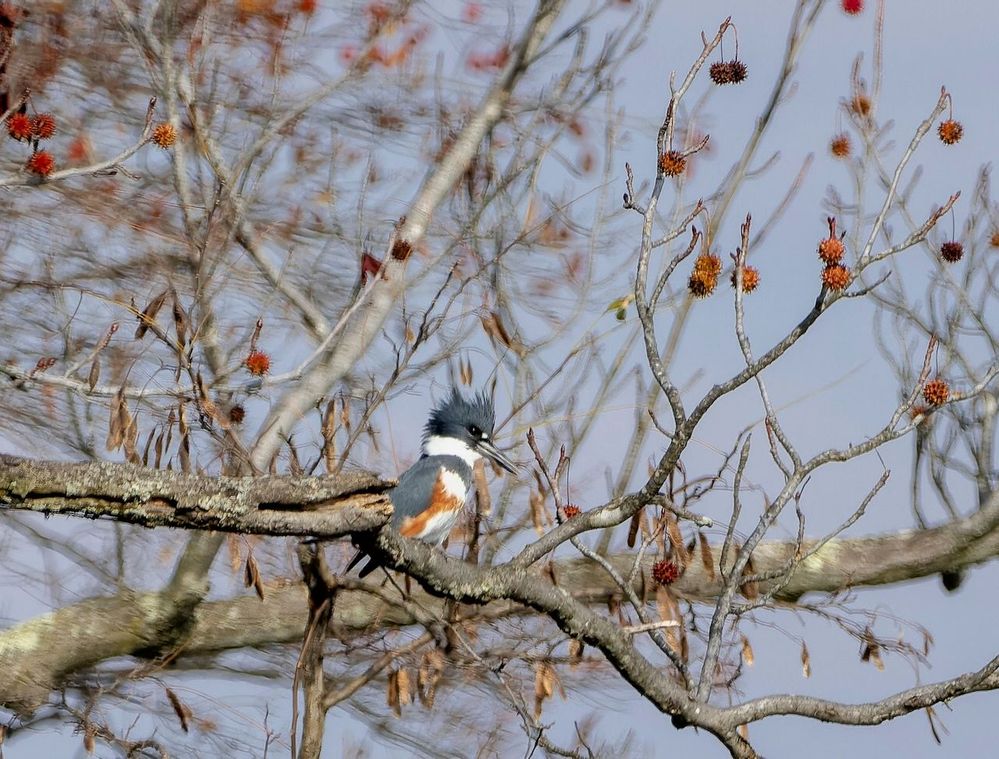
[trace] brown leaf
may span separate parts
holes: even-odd
[[[804,641],[802,641],[801,653],[802,673],[804,678],[809,678],[811,674],[810,657],[807,647]]]
[[[460,381],[466,386],[471,386],[473,379],[473,370],[470,361],[466,361],[465,359],[460,359]]]
[[[678,522],[671,514],[667,514],[666,519],[666,532],[670,542],[674,556],[681,571],[687,566],[689,557],[685,546]]]
[[[557,586],[559,585],[554,562],[550,561],[546,564],[545,572],[550,579],[553,585]]]
[[[181,702],[177,695],[169,688],[165,686],[165,691],[168,699],[179,721],[182,728],[185,733],[189,732],[189,719],[191,712],[189,708]]]
[[[582,661],[584,649],[584,645],[583,642],[576,639],[570,639],[568,653],[570,662],[570,666],[576,666]]]
[[[340,422],[342,426],[349,432],[351,428],[350,409],[346,397],[341,396],[341,401],[342,405]]]
[[[557,685],[563,698],[564,694],[553,665],[548,660],[537,662],[535,666],[536,673],[535,682],[535,694],[534,715],[536,720],[540,718],[544,701],[552,696]]]
[[[91,364],[88,376],[88,384],[90,391],[93,391],[99,380],[101,370],[99,356],[95,356]]]
[[[752,667],[755,661],[754,652],[749,640],[744,634],[741,637],[742,642],[741,655],[742,660],[746,666]]]
[[[439,649],[434,649],[424,654],[417,676],[417,690],[421,703],[429,709],[433,706],[437,687],[442,677],[445,662],[444,657]]]
[[[539,537],[543,535],[545,531],[545,525],[550,519],[547,514],[544,505],[544,498],[542,494],[536,490],[532,489],[529,498],[529,504],[531,511],[533,527]]]
[[[737,731],[740,736],[744,741],[748,741],[749,732],[748,731],[748,724],[742,724],[737,727]]]
[[[148,467],[149,458],[149,454],[152,447],[154,436],[157,428],[153,427],[148,434],[142,457],[142,465]]]
[[[154,461],[154,468],[159,469],[161,466],[162,455],[164,448],[164,431],[161,429],[155,440],[154,449],[155,458]]]
[[[393,711],[397,717],[401,717],[401,713],[400,696],[398,671],[397,670],[390,673],[387,680],[387,704]]]
[[[658,586],[656,593],[656,603],[661,621],[678,621],[679,625],[665,629],[666,640],[670,647],[679,655],[682,660],[686,662],[689,653],[688,646],[683,618],[677,602],[666,586]]]
[[[92,725],[88,723],[85,728],[83,742],[84,748],[87,754],[93,754],[95,750],[95,731]]]
[[[187,343],[190,321],[186,312],[180,303],[176,290],[172,290],[172,311],[177,338],[179,345],[183,348]]]
[[[110,408],[109,429],[106,445],[107,451],[114,451],[124,446],[134,454],[134,444],[137,433],[136,427],[128,408],[127,402],[124,395],[124,386],[122,386],[112,399]]]
[[[411,680],[407,669],[403,668],[397,671],[397,683],[399,691],[399,698],[400,706],[408,705],[412,701],[411,690]]]
[[[142,339],[154,321],[157,314],[164,304],[169,293],[169,290],[164,290],[155,297],[137,317],[140,323],[134,335],[135,339]]]
[[[698,532],[701,562],[705,572],[712,582],[716,578],[713,552],[711,548],[710,543],[707,537],[704,533]]]
[[[244,574],[244,583],[246,587],[253,587],[260,600],[264,600],[264,592],[258,565],[251,551],[247,557]]]
[[[627,544],[629,548],[634,548],[636,543],[637,536],[645,519],[643,506],[637,510],[631,519],[627,539]]]
[[[758,583],[755,581],[748,581],[740,585],[740,591],[745,598],[751,601],[756,599],[759,595]],[[753,564],[752,557],[750,556],[743,570],[742,575],[744,577],[755,575],[755,570]]]

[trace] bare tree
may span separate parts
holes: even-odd
[[[515,745],[560,756],[598,756],[628,748],[584,720],[560,732],[548,701],[559,691],[601,683],[653,706],[676,728],[700,727],[735,757],[757,756],[748,726],[782,714],[847,725],[873,725],[924,709],[937,736],[936,704],[999,686],[999,656],[971,671],[863,703],[775,693],[745,699],[740,680],[755,658],[748,628],[801,617],[832,623],[859,642],[862,659],[881,669],[886,654],[906,656],[918,670],[932,659],[930,631],[914,621],[905,636],[882,631],[877,613],[850,604],[852,590],[939,576],[953,589],[966,569],[998,555],[996,262],[999,222],[983,168],[959,236],[940,231],[958,207],[957,186],[922,202],[914,162],[930,140],[953,146],[963,135],[948,91],[924,92],[925,112],[896,150],[880,112],[884,2],[876,7],[872,64],[857,59],[830,150],[848,165],[854,197],[830,190],[827,227],[816,231],[807,308],[762,338],[747,317],[767,272],[757,264],[813,162],[810,156],[765,219],[739,205],[776,159],[759,153],[792,92],[799,61],[827,2],[798,0],[770,92],[713,190],[690,197],[692,169],[708,165],[710,108],[750,75],[732,19],[720,20],[683,71],[664,77],[663,120],[642,135],[648,160],[621,166],[617,84],[634,63],[657,7],[626,3],[577,8],[556,0],[503,12],[471,2],[450,20],[431,4],[376,2],[330,11],[309,0],[242,0],[233,4],[115,0],[105,8],[78,1],[24,10],[0,4],[6,237],[0,282],[2,444],[17,454],[0,456],[0,549],[13,616],[0,634],[0,743],[67,729],[120,755],[167,756],[178,745],[249,755],[320,756],[336,709],[418,754],[502,754]],[[525,465],[519,478],[496,479],[480,467],[475,507],[444,552],[390,531],[389,482],[367,471],[399,472],[412,457],[426,397],[449,384],[495,388],[508,443]],[[877,305],[877,342],[898,382],[898,400],[853,442],[810,449],[767,381],[830,315],[864,302]],[[873,460],[898,439],[913,439],[912,528],[866,535],[855,530],[893,475],[884,465],[832,530],[810,526],[819,472]],[[727,320],[736,347],[719,373],[704,377],[682,338],[702,307]],[[759,419],[727,427],[725,445],[706,458],[695,450],[708,419],[735,398]],[[246,689],[284,694],[288,715],[220,709],[229,677]],[[363,581],[341,573],[349,537],[391,569]],[[635,411],[628,437],[609,445],[600,414],[621,403]],[[936,273],[921,300],[898,262],[920,254]],[[573,473],[570,460],[606,464],[606,497],[596,497],[594,475]],[[805,638],[791,633],[804,676],[812,670]],[[425,719],[393,720],[422,707]],[[199,697],[190,677],[214,691]]]

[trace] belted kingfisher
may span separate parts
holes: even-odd
[[[404,537],[417,539],[439,546],[449,534],[464,507],[473,483],[473,466],[478,459],[486,457],[511,473],[515,472],[514,464],[496,448],[492,441],[495,414],[492,399],[483,392],[466,399],[457,388],[452,388],[450,395],[431,413],[423,434],[422,457],[400,476],[398,485],[388,493],[394,508],[391,525]],[[372,558],[358,573],[364,578],[379,566]],[[344,571],[349,572],[365,555],[363,551],[356,555]]]

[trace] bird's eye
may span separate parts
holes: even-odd
[[[469,433],[474,437],[479,438],[483,436],[482,430],[478,426],[474,425],[470,425],[468,428]]]

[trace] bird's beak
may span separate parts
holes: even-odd
[[[516,469],[515,465],[502,453],[498,450],[492,442],[488,440],[483,440],[478,442],[477,446],[482,453],[491,460],[510,473],[515,473]]]

